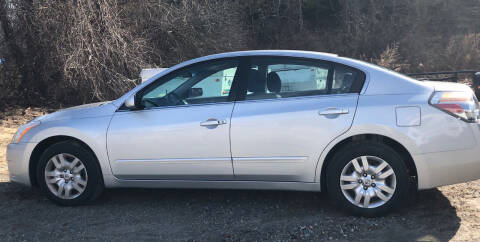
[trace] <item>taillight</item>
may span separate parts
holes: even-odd
[[[476,122],[479,118],[479,106],[478,101],[473,92],[457,91],[440,91],[434,93],[430,99],[430,104],[435,107],[467,122]]]

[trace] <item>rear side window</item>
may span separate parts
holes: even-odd
[[[295,58],[275,57],[256,57],[251,59],[250,66],[248,72],[246,88],[244,95],[246,100],[283,98],[301,96],[305,96],[359,92],[363,83],[359,85],[358,80],[362,77],[361,73],[357,70],[346,66],[328,62]]]
[[[330,93],[336,94],[347,93],[356,93],[360,92],[361,88],[362,88],[365,77],[363,73],[355,69],[342,65],[336,64],[334,67],[332,85]]]
[[[279,85],[277,84],[280,88],[279,93],[296,92],[301,92],[315,90],[325,92],[327,88],[328,66],[296,65],[298,64],[276,64],[272,65],[268,65],[267,70],[267,91],[271,91],[276,88],[270,88],[274,82],[274,79],[280,79]]]

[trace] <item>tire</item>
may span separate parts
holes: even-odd
[[[326,182],[328,194],[332,202],[340,208],[359,216],[371,217],[382,216],[401,206],[408,195],[409,187],[409,177],[405,163],[399,154],[389,146],[379,142],[369,141],[362,142],[349,144],[338,151],[326,168]],[[388,164],[380,172],[376,173],[377,168],[382,169],[384,160]],[[367,162],[368,168],[366,172],[364,168],[364,158]],[[394,170],[391,175],[389,169]],[[354,160],[357,161],[356,167]],[[358,201],[356,197],[360,197]]]
[[[49,199],[55,203],[64,206],[70,206],[83,205],[97,198],[102,192],[104,187],[101,170],[94,154],[77,142],[73,141],[65,141],[54,144],[46,149],[41,156],[36,169],[37,180],[40,189],[46,196]]]

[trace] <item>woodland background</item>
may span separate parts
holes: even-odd
[[[51,105],[71,105],[113,99],[126,92],[139,82],[139,73],[142,68],[157,67],[168,67],[188,59],[219,52],[258,49],[292,49],[330,52],[371,62],[405,73],[467,69],[480,69],[480,0],[94,0],[0,0],[0,109],[8,105],[32,106]]]

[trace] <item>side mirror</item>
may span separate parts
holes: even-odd
[[[127,98],[124,104],[125,106],[126,107],[130,109],[136,109],[137,107],[135,103],[135,94]]]
[[[202,96],[203,94],[203,89],[201,88],[191,88],[190,90],[189,88],[188,96],[189,98],[198,97]]]

